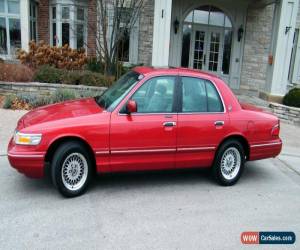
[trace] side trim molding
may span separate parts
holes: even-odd
[[[10,157],[17,158],[44,158],[44,154],[12,154],[8,153],[7,155]]]
[[[213,146],[209,147],[195,147],[187,148],[181,147],[183,148],[176,148],[156,149],[136,149],[120,150],[116,150],[110,151],[106,150],[102,151],[96,151],[95,154],[98,155],[106,155],[111,153],[112,154],[128,154],[147,153],[156,153],[181,152],[185,152],[204,151],[212,151],[216,149],[216,147],[211,147]]]
[[[107,151],[96,151],[95,154],[98,155],[104,155],[109,154],[109,153],[108,149]]]
[[[111,154],[125,154],[142,153],[152,153],[169,152],[176,152],[176,151],[175,147],[174,149],[170,148],[171,149],[147,149],[143,150],[145,149],[137,150],[117,150],[111,151]]]
[[[180,152],[196,151],[211,151],[215,150],[215,147],[195,147],[191,148],[178,148],[177,151]]]
[[[249,147],[253,148],[260,147],[271,146],[280,145],[283,143],[281,142],[275,142],[271,143],[259,144],[252,145]]]

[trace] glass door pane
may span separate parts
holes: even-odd
[[[216,32],[212,31],[210,34],[209,53],[209,61],[208,70],[210,71],[217,72],[219,67],[220,47],[221,36],[220,32]]]
[[[203,69],[205,64],[205,37],[206,33],[207,32],[198,30],[196,31],[195,32],[194,50],[193,67],[193,68],[198,69]]]

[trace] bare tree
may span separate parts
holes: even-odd
[[[115,75],[118,67],[118,52],[122,46],[122,42],[127,35],[131,33],[140,13],[144,0],[97,0],[97,23],[96,28],[91,26],[92,24],[89,25],[89,30],[95,32],[96,48],[96,52],[98,60],[104,64],[104,73],[108,75]]]

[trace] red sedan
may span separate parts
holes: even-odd
[[[283,146],[279,135],[280,126],[278,118],[249,105],[240,104],[228,86],[220,79],[213,75],[194,70],[178,68],[160,69],[148,67],[138,67],[125,75],[99,97],[72,101],[42,107],[29,112],[19,120],[15,133],[8,146],[8,157],[10,164],[20,172],[30,177],[42,178],[48,166],[54,184],[63,195],[70,197],[82,194],[86,189],[94,172],[102,173],[124,171],[211,167],[213,175],[221,185],[232,185],[237,182],[243,172],[244,162],[278,156]]]

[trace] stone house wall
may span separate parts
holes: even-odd
[[[268,56],[270,52],[270,49],[272,37],[272,33],[273,19],[275,7],[273,4],[264,8],[254,9],[248,9],[246,24],[245,35],[245,44],[243,61],[241,75],[241,81],[240,88],[247,90],[264,90],[265,88],[267,74]]]
[[[143,64],[146,65],[151,65],[152,59],[153,36],[154,16],[154,0],[146,0],[143,8],[141,11],[141,15],[139,19],[139,27],[138,58],[138,62]]]

